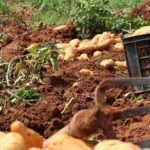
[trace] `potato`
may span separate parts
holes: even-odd
[[[118,67],[126,68],[127,66],[126,61],[115,61],[115,65]]]
[[[115,62],[111,59],[104,59],[106,60],[102,60],[100,63],[101,66],[106,67],[114,66],[115,64]]]
[[[64,57],[64,60],[68,61],[72,60],[75,56],[73,53],[66,53]]]
[[[96,35],[95,35],[91,42],[94,44],[98,44],[97,43],[102,34],[98,34]]]
[[[100,143],[95,146],[94,150],[142,150],[142,149],[135,145],[131,143],[127,143],[116,140],[104,140],[106,141],[101,141]]]
[[[86,54],[81,54],[77,59],[82,61],[87,60],[89,60],[88,55]]]
[[[74,39],[72,40],[71,40],[69,44],[72,46],[77,47],[79,46],[80,42],[80,40],[78,39]]]
[[[65,49],[69,47],[69,43],[58,43],[54,45],[56,46],[56,47],[60,49]]]
[[[76,56],[77,50],[75,47],[70,47],[66,49],[65,52],[64,60],[69,61],[71,60]]]
[[[113,44],[122,43],[122,39],[119,37],[115,38],[112,40],[112,42]]]
[[[122,43],[118,43],[114,45],[114,47],[115,51],[119,52],[123,52],[124,50],[123,44]]]
[[[134,36],[139,35],[146,34],[150,33],[150,26],[144,26],[146,27],[142,27],[136,30],[133,34]]]
[[[39,148],[31,147],[33,148],[29,148],[28,150],[43,150]]]
[[[73,87],[79,87],[80,85],[80,83],[79,82],[75,82],[72,86]]]
[[[102,54],[108,55],[106,56],[111,56],[111,54],[108,50],[104,50],[103,49]]]
[[[111,45],[112,40],[110,39],[105,39],[107,40],[100,41],[97,43],[96,48],[97,50],[101,50],[106,49]]]
[[[36,132],[24,126],[24,124],[19,121],[15,121],[15,122],[11,124],[11,131],[14,132],[19,133],[24,139],[26,147],[26,149],[33,147],[42,148],[43,144],[43,137],[41,136]]]
[[[4,137],[6,134],[5,132],[0,132],[0,139]]]
[[[114,39],[115,38],[115,34],[111,33],[110,36],[111,39]]]
[[[59,31],[64,32],[68,30],[68,29],[67,25],[59,25],[61,26],[54,27],[53,30],[55,32],[61,32]]]
[[[102,55],[102,52],[100,51],[96,51],[93,53],[93,57],[96,58]]]
[[[80,74],[86,76],[90,76],[94,75],[93,71],[91,71],[87,69],[81,69],[80,72]]]
[[[77,46],[77,52],[90,52],[95,50],[96,48],[92,42],[88,41],[89,42],[81,42],[79,46],[78,48]]]
[[[26,150],[25,147],[24,139],[23,138],[20,134],[11,132],[12,133],[7,133],[4,137],[0,139],[0,150]]]
[[[96,49],[100,50],[105,49],[107,49],[112,43],[112,34],[109,32],[103,32],[101,36],[100,36],[96,45]]]
[[[63,60],[65,56],[65,52],[61,52],[58,57],[59,60]]]
[[[46,148],[48,148],[48,150],[92,150],[92,148],[87,144],[81,140],[73,138],[73,137],[66,135],[60,134],[56,134],[58,135],[54,135],[52,139],[48,140]]]
[[[98,41],[99,43],[109,39],[111,39],[111,33],[109,32],[103,32],[101,36],[99,37]]]

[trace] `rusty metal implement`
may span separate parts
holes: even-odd
[[[90,109],[86,109],[78,111],[73,117],[69,124],[67,125],[56,134],[65,134],[69,135],[73,137],[82,139],[90,135],[98,129],[100,128],[103,129],[104,133],[108,139],[113,139],[117,138],[117,137],[113,129],[111,122],[114,120],[119,119],[123,119],[127,117],[135,116],[150,113],[150,106],[141,107],[133,109],[121,110],[121,111],[116,110],[112,111],[112,110],[106,112],[105,109],[105,104],[106,106],[105,99],[105,91],[109,89],[110,88],[118,87],[133,86],[138,85],[136,86],[143,85],[149,85],[150,83],[150,77],[146,77],[142,78],[128,78],[122,79],[124,78],[114,79],[106,79],[99,83],[96,88],[94,93],[94,97],[95,107]],[[142,147],[146,148],[150,148],[150,139],[135,143]]]
[[[103,111],[105,106],[105,97],[104,99],[105,91],[109,89],[109,88],[116,87],[133,86],[145,85],[149,85],[150,83],[150,77],[145,77],[143,78],[135,78],[117,79],[111,79],[105,80],[99,83],[95,90],[95,97],[94,97],[96,108],[101,110],[99,111]],[[142,107],[135,108],[123,110],[122,111],[118,110],[113,112],[112,111],[110,115],[107,111],[108,120],[110,117],[111,119],[112,120],[124,119],[128,117],[138,116],[143,114],[147,114],[150,113],[150,106],[144,106]],[[136,144],[143,148],[150,148],[150,139],[145,139],[145,140],[138,142],[134,143]],[[108,134],[107,132],[106,134]]]

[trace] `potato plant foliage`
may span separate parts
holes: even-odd
[[[125,10],[123,10],[122,15],[121,13],[119,17],[118,15],[118,11],[115,11],[113,8],[110,0],[78,0],[76,3],[75,7],[72,9],[71,13],[71,17],[72,21],[76,23],[78,28],[81,33],[86,33],[86,34],[90,33],[94,33],[93,34],[105,31],[111,31],[109,30],[120,32],[120,31],[129,32],[138,28],[142,26],[147,25],[150,23],[140,18],[131,18],[129,9]]]
[[[40,96],[36,91],[36,90],[32,88],[30,89],[25,89],[23,86],[22,88],[18,88],[15,92],[15,94],[11,94],[13,95],[9,98],[9,103],[13,105],[14,104],[21,104],[35,102],[39,102],[41,100]]]
[[[132,8],[136,7],[142,3],[142,0],[125,0],[121,2],[118,0],[31,0],[27,0],[22,3],[30,7],[32,7],[36,9],[33,20],[32,24],[36,25],[42,22],[47,25],[52,24],[60,25],[61,24],[65,24],[69,22],[72,22],[76,24],[78,28],[80,35],[93,34],[106,31],[125,32],[130,32],[137,29],[142,26],[149,25],[150,23],[140,18],[132,18],[131,15]],[[6,0],[2,0],[1,2],[0,0],[0,13],[10,13],[11,9],[10,10],[10,5],[9,3],[8,5]],[[26,25],[25,21],[24,20],[21,16],[17,16],[22,24]],[[14,1],[18,4],[22,2],[16,0]],[[12,6],[15,3],[11,3]],[[16,14],[13,16],[16,17]],[[13,14],[12,11],[11,14]]]
[[[52,43],[51,46],[52,47],[33,48],[32,49],[30,53],[26,55],[21,55],[13,57],[10,62],[5,62],[1,57],[0,65],[0,69],[3,74],[3,77],[0,81],[1,85],[10,87],[15,86],[18,84],[28,83],[32,83],[36,81],[39,82],[44,83],[42,82],[43,76],[44,65],[49,65],[53,67],[53,69],[58,69],[59,66],[57,61],[58,59],[58,52],[56,48],[55,50]]]

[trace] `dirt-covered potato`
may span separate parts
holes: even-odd
[[[65,51],[63,50],[61,51],[60,52],[58,58],[60,60],[64,60],[65,55]]]
[[[122,43],[118,43],[114,45],[114,50],[117,52],[123,52],[124,50],[123,44]]]
[[[55,46],[60,49],[65,49],[69,47],[69,43],[57,43]]]
[[[109,32],[103,32],[98,41],[98,42],[102,42],[108,39],[111,39],[111,33]]]
[[[73,137],[67,135],[59,134],[54,136],[52,136],[54,137],[49,140],[48,141],[46,147],[47,148],[49,149],[47,150],[92,150],[92,148],[87,144],[81,140],[73,138]]]
[[[81,42],[79,45],[79,47],[77,47],[77,50],[79,53],[82,52],[80,53],[85,52],[90,52],[94,51],[96,47],[95,48],[94,44],[90,41],[86,42]]]
[[[99,34],[95,35],[91,41],[93,44],[97,44],[98,41],[101,35],[102,34]]]
[[[115,61],[115,65],[118,67],[126,68],[127,66],[127,65],[126,61]]]
[[[109,38],[102,41],[99,41],[96,46],[96,49],[99,50],[107,49],[112,43],[111,42],[113,41]]]
[[[88,69],[81,69],[80,72],[80,74],[86,76],[90,76],[94,75],[93,71],[91,71]]]
[[[45,150],[43,149],[32,147],[32,148],[27,149],[29,150]]]
[[[0,139],[4,137],[6,134],[5,132],[0,132]]]
[[[102,55],[102,52],[100,51],[96,51],[93,53],[93,57],[96,58]]]
[[[53,30],[55,32],[64,32],[68,30],[68,29],[67,25],[59,25],[61,26],[54,27]]]
[[[88,55],[86,54],[81,54],[77,59],[81,61],[88,60],[89,60]]]
[[[80,40],[78,39],[74,39],[72,40],[71,40],[69,44],[70,44],[70,46],[78,47],[80,43]]]
[[[42,136],[41,136],[36,132],[30,129],[25,126],[24,125],[24,124],[19,121],[15,121],[15,122],[11,124],[11,131],[14,132],[15,132],[21,135],[23,138],[25,142],[26,147],[27,149],[33,147],[42,148],[44,139],[43,138]]]
[[[104,140],[106,141],[101,141],[100,143],[95,146],[94,150],[140,150],[142,149],[137,146],[131,143],[122,142],[117,140]]]
[[[73,83],[72,87],[79,87],[80,85],[80,83],[78,82],[74,82],[76,83]]]
[[[69,61],[71,60],[76,56],[77,50],[75,47],[70,47],[66,49],[65,52],[64,60]]]
[[[12,132],[11,133],[7,133],[4,137],[0,139],[0,150],[26,150],[24,140],[23,138],[20,134]]]
[[[122,39],[119,37],[115,38],[112,40],[112,42],[113,44],[122,43]]]
[[[115,64],[115,62],[111,59],[104,59],[106,60],[102,60],[100,63],[100,65],[107,68],[108,67],[116,65]]]

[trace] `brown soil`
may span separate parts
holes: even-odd
[[[81,109],[90,108],[94,106],[93,99],[93,93],[96,86],[103,78],[110,78],[127,77],[127,70],[120,70],[111,68],[107,69],[100,66],[98,61],[93,62],[91,61],[79,61],[75,60],[70,62],[60,61],[60,69],[57,71],[51,70],[53,69],[48,67],[44,75],[45,85],[38,84],[34,86],[38,89],[37,90],[42,96],[43,100],[41,103],[31,104],[27,104],[20,106],[10,106],[6,103],[0,115],[0,130],[4,131],[8,131],[11,123],[16,120],[19,120],[25,123],[25,125],[37,131],[45,137],[47,138],[66,125],[74,114]],[[62,32],[56,33],[52,32],[52,27],[48,27],[40,26],[37,30],[30,29],[20,26],[19,27],[15,22],[10,24],[3,29],[3,31],[7,31],[8,35],[1,44],[2,44],[3,48],[1,56],[3,56],[6,60],[10,60],[13,56],[21,54],[22,50],[29,45],[34,42],[53,41],[57,42],[70,40],[68,39],[75,37],[76,33],[74,25],[70,24],[66,32]],[[117,134],[118,138],[127,141],[138,141],[146,138],[150,138],[150,128],[149,126],[150,122],[149,115],[144,115],[142,116],[129,118],[122,120],[113,121],[113,127]],[[124,94],[131,90],[130,88],[118,88],[116,89],[112,88],[106,92],[107,108],[112,107],[116,109],[122,109],[134,107],[139,107],[145,105],[149,105],[149,101],[145,95],[145,99],[144,103],[140,102],[133,101],[129,99],[123,98]],[[78,71],[82,68],[91,69],[94,72],[94,76],[88,77],[81,76]],[[73,97],[74,99],[73,101],[65,113],[60,114],[64,107],[64,103]],[[115,60],[124,60],[124,54],[113,53],[111,57]],[[100,139],[105,138],[104,133],[100,130],[93,135]],[[72,87],[74,82],[79,82],[81,86],[74,88]],[[19,46],[23,48],[16,48],[13,46]]]
[[[138,7],[133,9],[132,12],[132,17],[140,17],[148,21],[150,21],[150,2],[145,2],[145,3]]]

